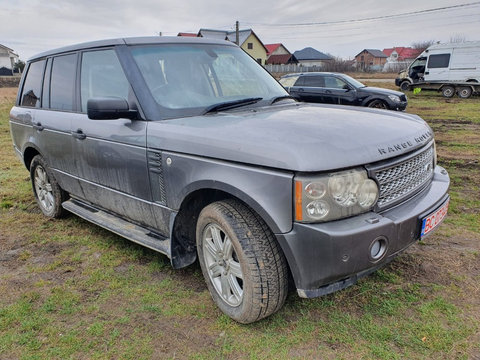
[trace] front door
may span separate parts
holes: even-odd
[[[146,145],[146,134],[147,122],[142,120],[119,119],[113,120],[90,120],[87,115],[87,102],[89,98],[112,96],[128,99],[130,103],[136,103],[129,84],[118,59],[116,52],[112,49],[83,52],[81,56],[80,85],[80,94],[81,114],[72,121],[72,133],[74,137],[74,147],[80,166],[80,180],[86,200],[116,214],[144,225],[158,228],[152,209],[152,200],[147,162]]]

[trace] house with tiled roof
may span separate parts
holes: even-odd
[[[14,74],[14,70],[15,65],[19,60],[19,56],[11,49],[5,46],[0,44],[0,75],[6,76],[10,76]]]
[[[388,57],[387,61],[392,62],[398,61],[403,62],[410,62],[414,60],[422,51],[422,49],[414,49],[410,47],[392,47],[394,48],[389,48],[383,49],[383,53]]]
[[[306,47],[306,48],[294,52],[293,56],[294,55],[300,65],[310,67],[317,67],[322,68],[326,64],[334,60],[332,57],[315,49],[311,47]]]
[[[259,38],[252,29],[245,29],[239,31],[239,46],[246,52],[256,60],[259,64],[264,65],[267,59],[267,49]],[[200,29],[197,36],[202,37],[215,39],[222,40],[227,40],[232,42],[236,42],[236,31],[230,31],[210,29]]]
[[[377,71],[382,70],[384,66],[387,61],[388,56],[384,54],[381,50],[375,49],[365,49],[358,53],[355,57],[357,70],[366,71]]]
[[[178,36],[185,37],[197,37],[197,34],[196,33],[180,32],[176,35]]]
[[[293,54],[291,54],[287,48],[281,43],[277,43],[275,44],[266,44],[265,46],[267,49],[267,59],[266,64],[294,64],[298,63],[298,61]]]

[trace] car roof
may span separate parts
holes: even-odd
[[[341,76],[346,75],[342,73],[330,72],[306,72],[304,73],[297,73],[287,74],[281,77],[281,78],[285,78],[289,77],[307,75],[336,75]]]
[[[38,59],[53,55],[86,49],[90,49],[120,45],[136,45],[159,44],[212,44],[232,46],[237,46],[233,43],[228,41],[209,39],[200,37],[196,38],[191,37],[165,36],[150,36],[148,37],[138,37],[120,38],[101,40],[81,43],[59,48],[46,51],[33,56],[28,59],[29,62]]]

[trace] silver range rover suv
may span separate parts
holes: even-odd
[[[10,127],[15,151],[30,173],[34,195],[42,212],[48,217],[60,217],[67,211],[169,257],[174,268],[182,268],[198,260],[213,300],[224,313],[241,323],[251,323],[278,311],[284,303],[291,278],[300,297],[316,297],[342,289],[387,263],[412,244],[430,234],[447,214],[449,178],[447,172],[437,164],[432,129],[419,116],[382,110],[302,103],[297,103],[274,78],[237,46],[225,41],[185,38],[152,37],[108,40],[79,44],[42,53],[28,60],[15,105],[10,112]]]

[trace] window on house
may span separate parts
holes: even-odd
[[[34,107],[40,107],[41,89],[42,87],[43,73],[45,66],[45,60],[41,60],[30,64],[26,77],[21,98],[21,106]]]
[[[253,49],[253,43],[248,43],[247,46],[248,49]]]
[[[68,54],[70,55],[59,56],[54,58],[51,71],[50,98],[50,108],[52,109],[68,111],[72,111],[73,109],[74,89],[76,73],[76,64],[77,54]]]
[[[361,61],[364,61],[364,56],[362,54],[361,59]]]
[[[260,58],[258,58],[256,59],[259,64],[262,65],[262,59]]]

